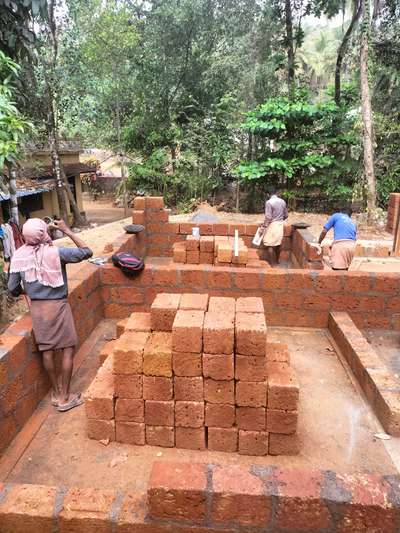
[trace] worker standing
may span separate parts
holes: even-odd
[[[44,367],[49,376],[52,386],[52,404],[59,412],[67,411],[83,403],[82,395],[70,392],[74,353],[78,340],[71,309],[67,299],[68,293],[66,263],[78,263],[92,256],[92,250],[60,220],[49,226],[41,219],[33,218],[24,223],[22,232],[26,243],[16,250],[11,260],[8,288],[15,297],[24,292],[29,297],[34,336],[39,350],[42,354]],[[54,246],[48,232],[49,229],[61,231],[72,240],[76,248],[59,248]],[[57,350],[62,351],[62,358],[60,375],[56,375],[55,354]]]
[[[279,264],[280,253],[284,232],[284,222],[288,217],[286,202],[278,196],[276,189],[274,187],[270,187],[268,191],[268,198],[265,204],[265,219],[262,227],[265,231],[263,238],[263,243],[267,250],[267,259],[271,266]]]
[[[355,222],[351,218],[353,210],[349,207],[345,207],[338,212],[334,213],[328,220],[324,226],[317,243],[321,244],[330,229],[333,228],[334,232],[334,239],[330,251],[330,262],[333,270],[348,270],[354,257],[357,234],[357,227]]]

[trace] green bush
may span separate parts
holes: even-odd
[[[234,169],[234,174],[244,182],[253,183],[273,184],[282,189],[286,198],[300,197],[315,194],[327,195],[334,201],[351,199],[356,162],[351,153],[351,149],[357,142],[354,130],[354,119],[345,107],[337,107],[334,102],[310,103],[305,93],[298,95],[297,100],[291,101],[285,97],[271,99],[247,114],[242,129],[255,137],[255,155],[252,159],[243,161]]]

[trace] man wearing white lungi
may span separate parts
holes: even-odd
[[[281,245],[284,233],[284,222],[288,217],[287,207],[285,201],[279,197],[275,188],[271,187],[269,190],[269,197],[265,205],[265,219],[262,226],[265,230],[263,239],[263,243],[267,251],[267,259],[271,266],[279,263]]]

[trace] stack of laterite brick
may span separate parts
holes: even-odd
[[[163,197],[136,197],[134,200],[134,208],[132,211],[132,220],[133,224],[140,224],[145,226],[145,232],[137,234],[137,238],[144,240],[142,245],[146,247],[146,251],[147,255],[158,256],[170,255],[170,251],[172,244],[172,236],[179,231],[179,224],[169,223],[169,218],[170,210],[165,208]]]
[[[299,389],[294,373],[290,366],[287,346],[280,343],[268,343],[262,298],[238,298],[210,297],[206,294],[174,294],[160,293],[154,300],[150,313],[134,313],[119,325],[119,338],[108,345],[101,355],[102,359],[110,352],[88,392],[86,405],[90,438],[115,440],[136,445],[152,445],[193,449],[206,449],[251,455],[292,454],[299,452],[296,435]]]
[[[242,238],[238,238],[238,255],[235,257],[234,248],[234,237],[230,236],[201,236],[199,238],[188,234],[185,241],[173,243],[173,260],[178,263],[199,264],[209,264],[219,266],[231,266],[244,267],[248,266],[255,267],[268,267],[268,263],[259,259],[257,250],[248,248],[245,244]]]

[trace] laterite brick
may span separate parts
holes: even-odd
[[[126,422],[118,421],[116,423],[116,441],[133,445],[145,445],[145,423]]]
[[[198,450],[203,450],[206,448],[205,433],[205,427],[197,428],[192,428],[176,427],[176,447],[179,448]]]
[[[178,352],[201,353],[203,342],[203,332],[204,312],[197,310],[179,310],[176,315],[173,325],[172,332],[172,346],[174,351]]]
[[[237,452],[238,448],[238,429],[233,427],[230,428],[210,427],[208,429],[208,449],[212,451],[219,451],[232,453]]]
[[[146,425],[146,444],[151,446],[170,447],[175,447],[175,431],[174,427],[162,426],[152,426]]]
[[[239,454],[247,455],[251,455],[262,456],[268,454],[268,433],[261,431],[255,431],[239,430]]]

